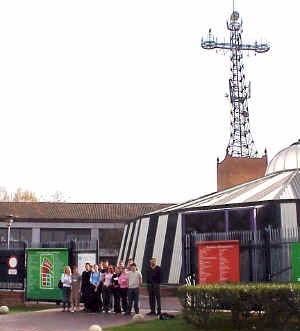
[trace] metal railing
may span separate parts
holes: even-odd
[[[185,263],[184,267],[185,275],[193,274],[197,275],[198,270],[198,266],[196,246],[196,242],[211,241],[239,240],[240,246],[240,261],[241,281],[249,282],[254,281],[277,281],[282,282],[291,281],[292,277],[292,268],[291,243],[300,242],[300,228],[275,228],[267,227],[259,231],[241,231],[227,232],[197,233],[195,232],[185,235]]]

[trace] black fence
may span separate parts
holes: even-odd
[[[260,282],[264,281],[281,282],[287,282],[292,280],[291,242],[300,242],[300,228],[280,229],[274,229],[268,227],[263,230],[254,232],[248,231],[213,233],[192,233],[185,235],[184,271],[186,275],[198,275],[198,266],[196,242],[210,241],[239,240],[240,246],[240,278],[242,282]]]
[[[24,289],[25,271],[25,245],[20,243],[19,247],[14,248],[10,248],[0,247],[0,289],[15,289],[22,290]]]

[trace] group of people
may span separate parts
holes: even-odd
[[[78,272],[78,268],[75,266],[72,274],[70,266],[66,266],[61,278],[63,294],[63,311],[67,310],[72,312],[79,311],[80,300],[84,305],[84,310],[88,312],[113,312],[120,315],[122,312],[126,315],[130,315],[133,307],[136,314],[139,314],[139,290],[143,281],[143,277],[137,266],[132,259],[128,259],[126,264],[122,261],[116,266],[110,265],[108,261],[101,262],[93,265],[87,262],[81,276]],[[150,311],[148,315],[161,315],[160,289],[161,275],[160,268],[157,264],[156,258],[152,258],[148,269],[145,273],[145,281],[147,285],[149,296]]]

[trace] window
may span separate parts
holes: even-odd
[[[40,235],[41,237],[40,238],[41,242],[61,241],[80,240],[90,240],[91,238],[90,230],[88,229],[41,229]]]
[[[19,228],[11,228],[10,235],[10,240],[13,241],[24,241],[31,242],[32,238],[32,231],[31,229]],[[8,232],[7,228],[0,228],[0,242],[6,242],[7,240],[7,232]]]
[[[238,209],[234,210],[230,210],[229,213],[229,231],[247,231],[251,230],[250,211],[249,209]]]
[[[194,231],[202,233],[219,232],[224,232],[225,230],[225,216],[223,211],[213,211],[215,212],[211,212],[195,214],[186,215],[186,233],[194,232]]]
[[[118,249],[120,248],[123,234],[123,229],[122,229],[116,228],[118,229],[100,229],[99,232],[99,247],[105,249]]]

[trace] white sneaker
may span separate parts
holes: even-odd
[[[71,311],[71,313],[74,313],[75,312],[73,308]]]

